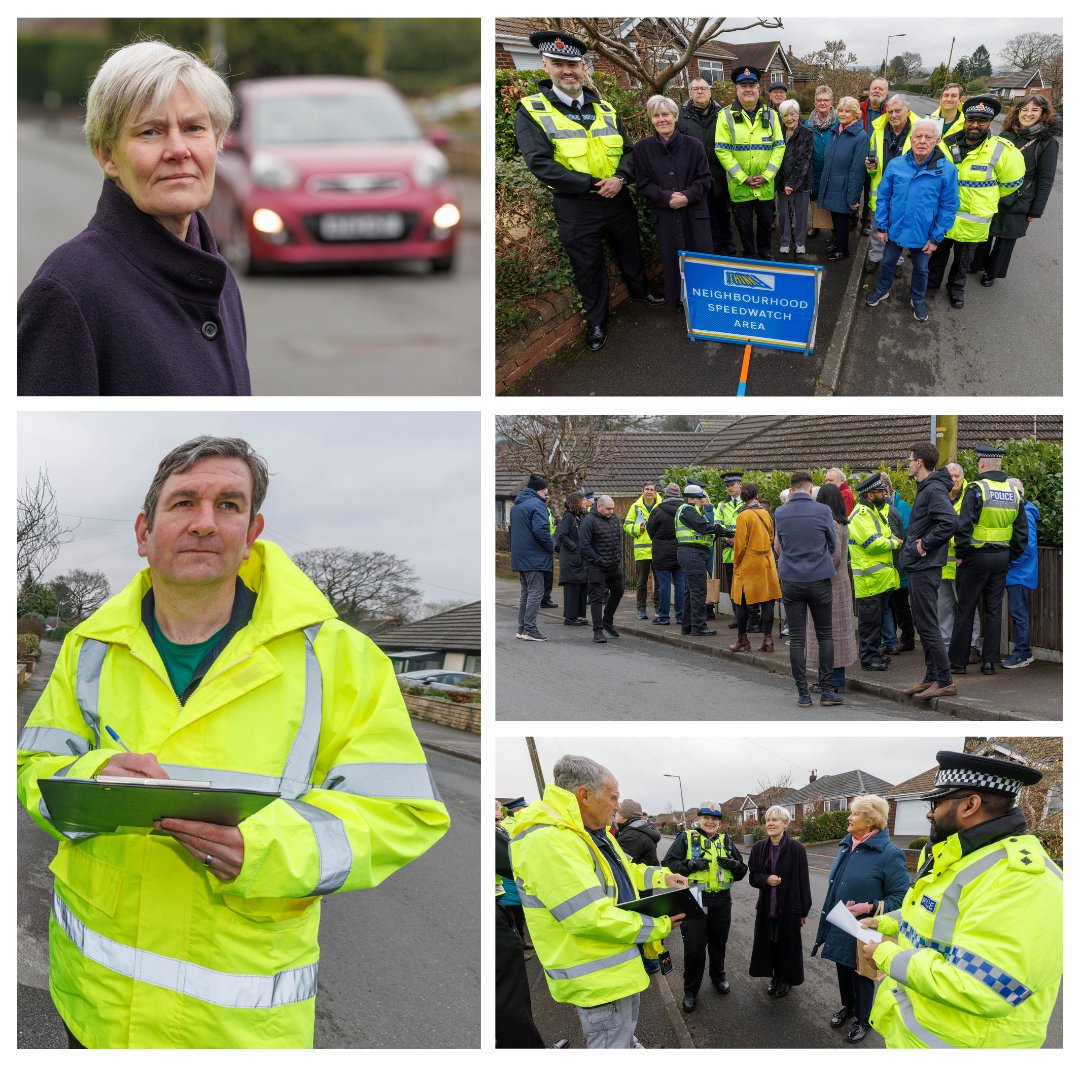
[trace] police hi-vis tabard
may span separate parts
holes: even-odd
[[[748,122],[747,115],[737,104],[723,109],[717,116],[714,151],[727,176],[730,197],[735,203],[754,199],[770,201],[775,197],[775,178],[782,162],[785,150],[783,127],[775,111],[760,103],[752,123]],[[744,181],[755,175],[763,176],[765,181],[760,187],[752,188]]]
[[[613,106],[602,100],[592,103],[594,114],[592,121],[586,126],[570,119],[552,104],[544,94],[540,93],[523,98],[522,102],[528,115],[542,128],[552,144],[555,161],[566,169],[604,179],[614,176],[623,154],[624,140],[618,130],[616,112]]]
[[[692,508],[701,515],[702,508],[694,507],[689,503],[684,503],[679,507],[674,519],[676,543],[684,545],[695,545],[707,549],[713,546],[715,539],[715,534],[702,534],[682,523],[682,516],[687,508]]]
[[[304,1048],[313,1045],[321,898],[330,893],[372,887],[428,849],[446,831],[449,820],[408,717],[390,662],[372,642],[341,622],[316,586],[273,543],[257,541],[238,574],[257,596],[249,623],[235,634],[182,705],[142,619],[142,602],[152,583],[149,569],[66,636],[52,677],[19,739],[18,796],[37,824],[61,843],[50,868],[56,878],[49,932],[51,994],[61,1016],[80,1042],[91,1048]],[[120,748],[104,730],[108,724],[137,752],[154,753],[169,776],[283,793],[239,826],[244,842],[244,866],[234,881],[222,882],[171,837],[141,829],[64,837],[51,823],[38,784],[43,777],[94,777]],[[359,938],[381,931],[357,926]]]
[[[1026,167],[1022,152],[1010,142],[997,136],[987,136],[981,144],[960,160],[960,148],[963,138],[962,131],[949,137],[943,144],[943,150],[952,157],[958,172],[960,207],[952,227],[945,236],[959,242],[978,242],[987,239],[991,222],[998,208],[999,201],[1019,191],[1023,183]]]
[[[892,552],[897,545],[892,535],[887,518],[887,508],[879,510],[865,502],[858,502],[849,519],[849,552],[856,598],[869,597],[899,588],[899,575],[893,565]]]
[[[655,918],[616,908],[617,888],[610,865],[583,824],[575,794],[548,784],[541,801],[531,804],[519,813],[509,827],[514,872],[530,936],[546,975],[548,990],[554,1000],[585,1007],[607,1003],[644,990],[650,983],[637,946],[664,938],[672,929],[669,916]],[[667,869],[632,862],[609,834],[609,840],[636,890],[665,887]]]
[[[1012,538],[1013,524],[1020,511],[1020,500],[1015,490],[1007,482],[980,478],[972,483],[979,488],[982,498],[982,505],[979,516],[972,530],[971,548],[980,548],[987,544],[1008,545]]]
[[[651,513],[659,504],[662,500],[656,495],[651,506],[645,502],[643,497],[639,497],[630,507],[625,517],[623,527],[625,532],[633,538],[633,548],[635,561],[652,560],[652,537],[647,533],[646,524]]]
[[[889,123],[887,113],[883,114],[872,122],[869,132],[870,138],[870,150],[868,155],[876,154],[877,162],[874,170],[867,172],[871,179],[869,206],[870,211],[876,210],[876,193],[884,173],[885,166],[884,151]],[[908,126],[899,156],[901,156],[910,150],[910,142],[914,124],[920,118],[913,112],[909,111],[907,120]]]
[[[697,830],[688,830],[686,837],[687,852],[686,860],[703,858],[710,863],[707,871],[696,871],[685,876],[693,884],[701,884],[706,892],[718,892],[730,890],[734,880],[732,871],[720,866],[718,860],[729,858],[726,848],[726,836],[722,830],[717,833],[715,839],[711,839],[704,833]]]
[[[955,534],[949,540],[946,563],[942,570],[942,580],[955,580],[957,571],[957,558],[955,548]],[[953,508],[959,517],[961,511],[963,500],[969,483],[965,479],[955,500],[952,501]]]
[[[727,498],[717,507],[717,515],[721,523],[732,529],[736,527],[739,508],[743,505],[740,498],[734,500]],[[721,561],[726,564],[733,565],[734,551],[730,544],[721,546]]]
[[[879,931],[898,942],[884,941],[875,952],[874,961],[887,975],[877,992],[870,1021],[891,1048],[1018,1048],[1042,1046],[1062,975],[1062,874],[1033,835],[1008,836],[964,855],[958,833],[933,847],[933,868],[914,882],[898,911],[888,913],[878,922]]]

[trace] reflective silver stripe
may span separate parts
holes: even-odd
[[[68,839],[77,840],[92,837],[100,834],[92,831],[70,831],[58,830]],[[39,801],[39,812],[44,819],[55,826],[43,797]],[[72,762],[56,771],[50,778],[58,779],[67,775],[75,762]]]
[[[520,900],[523,907],[541,908],[545,907],[544,903],[538,898],[533,896],[525,891],[520,879],[518,879],[518,891]]]
[[[24,727],[18,742],[18,750],[40,752],[58,756],[80,756],[90,751],[92,747],[86,739],[65,729],[45,726]]]
[[[198,780],[208,782],[215,786],[230,787],[280,794],[281,779],[279,776],[199,767],[162,762],[161,766],[170,778],[184,780]]]
[[[662,867],[648,867],[645,876],[645,888],[650,889],[665,886],[667,871]]]
[[[991,155],[986,165],[986,172],[990,173],[1004,152],[1005,144],[999,141],[995,144]]]
[[[741,167],[737,163],[728,170],[727,175],[733,178],[741,171]]]
[[[317,755],[321,726],[322,694],[321,670],[313,647],[314,641],[321,627],[322,623],[304,628],[305,648],[305,696],[302,719],[281,778],[280,789],[285,798],[295,798],[308,790]]]
[[[640,930],[635,939],[635,944],[643,944],[648,941],[654,929],[655,921],[653,917],[646,915],[642,915],[642,925]]]
[[[308,895],[322,895],[335,891],[344,885],[352,866],[352,849],[342,820],[324,810],[303,802],[289,800],[285,803],[306,820],[311,828],[319,854],[319,876],[316,886]]]
[[[84,957],[112,971],[136,981],[150,984],[219,1006],[234,1008],[267,1008],[294,1004],[314,998],[316,992],[318,963],[285,970],[272,975],[254,975],[223,972],[118,943],[86,927],[64,903],[58,894],[54,894],[52,914],[59,926]]]
[[[597,886],[593,886],[573,896],[550,909],[550,913],[556,920],[561,921],[584,909],[598,900],[607,898],[607,894],[605,889]]]
[[[76,683],[76,699],[85,722],[93,734],[96,746],[101,745],[99,707],[100,685],[101,674],[108,646],[106,643],[87,638],[83,643],[78,659]]]
[[[526,828],[509,840],[511,844],[519,841],[531,833],[538,829],[556,827],[550,823],[537,823]]]
[[[904,988],[898,984],[892,991],[899,1005],[901,1017],[907,1029],[929,1047],[934,1048],[949,1049],[956,1048],[925,1028],[915,1017],[912,1004]]]
[[[778,166],[770,163],[765,167],[765,172],[771,172],[775,173],[778,172]]]
[[[919,950],[917,949],[906,949],[894,955],[889,965],[888,974],[899,982],[907,983],[907,970],[911,961]]]
[[[583,139],[588,138],[588,134],[585,130],[579,129],[575,130],[565,129],[554,129],[548,132],[550,139]]]
[[[952,945],[959,916],[959,906],[962,890],[998,862],[1008,857],[1004,849],[999,847],[958,872],[944,891],[935,911],[931,935],[933,939],[946,945]]]
[[[340,791],[359,796],[375,798],[418,799],[440,800],[440,796],[429,766],[425,763],[364,762],[360,763],[335,765],[328,773],[321,786],[326,789]]]
[[[640,954],[636,945],[612,956],[560,969],[545,969],[546,975],[552,979],[570,979],[584,976],[640,958]]]
[[[992,216],[979,216],[960,211],[957,214],[957,218],[968,222],[984,224],[992,221]]]
[[[873,574],[883,569],[893,569],[892,564],[879,563],[863,569],[852,569],[853,576],[860,576]]]
[[[602,126],[594,126],[589,129],[588,134],[591,137],[618,135],[619,133],[616,127],[608,125]]]
[[[1056,875],[1059,879],[1063,880],[1063,871],[1049,857],[1044,855],[1044,859],[1047,869]]]

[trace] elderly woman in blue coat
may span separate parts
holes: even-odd
[[[881,796],[862,794],[851,801],[848,818],[848,835],[839,843],[839,851],[829,874],[829,883],[811,956],[824,946],[821,957],[835,962],[842,1006],[830,1019],[831,1026],[840,1029],[850,1017],[855,1019],[845,1038],[849,1043],[859,1043],[866,1037],[875,988],[875,981],[856,973],[857,940],[826,920],[826,915],[841,901],[856,918],[897,910],[910,883],[904,853],[891,843],[887,827],[888,805]]]
[[[849,258],[850,213],[859,207],[866,170],[865,161],[869,151],[869,135],[862,127],[859,103],[853,97],[842,97],[837,106],[838,127],[825,149],[817,199],[818,206],[831,211],[833,220],[833,247],[827,257],[830,262]]]
[[[20,298],[18,308],[18,393],[34,395],[250,395],[245,320],[236,282],[201,212],[213,193],[218,150],[235,114],[232,95],[221,77],[198,57],[160,41],[145,41],[123,47],[104,60],[87,94],[85,135],[104,177],[97,209],[87,228],[48,256]]]

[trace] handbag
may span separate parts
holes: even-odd
[[[820,208],[815,200],[812,204],[811,227],[817,229],[822,229],[831,230],[833,227],[833,216],[831,211],[821,207]]]
[[[880,969],[871,961],[866,959],[863,953],[862,942],[856,942],[856,973],[875,982],[882,980],[885,976],[885,972]],[[879,900],[875,910],[870,917],[879,917],[884,914],[884,900]]]

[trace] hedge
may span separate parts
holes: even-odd
[[[836,810],[813,816],[804,817],[801,822],[801,839],[804,843],[825,841],[842,839],[848,832],[848,810]]]

